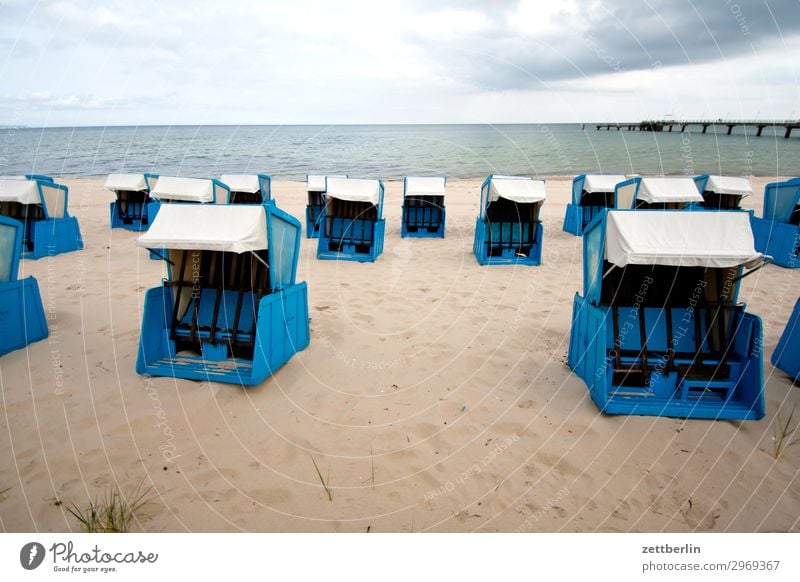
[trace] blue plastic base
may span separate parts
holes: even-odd
[[[609,414],[628,414],[672,417],[741,420],[759,420],[765,413],[763,386],[763,356],[760,348],[762,335],[761,319],[751,314],[743,313],[732,327],[736,332],[726,362],[730,369],[727,377],[708,380],[697,378],[680,378],[675,370],[664,365],[667,342],[665,330],[666,322],[663,311],[657,308],[645,308],[648,336],[648,360],[654,364],[648,385],[613,385],[614,359],[608,354],[614,342],[610,311],[606,308],[590,305],[582,296],[575,294],[568,358],[569,367],[585,381],[594,402],[602,412]],[[631,307],[631,313],[620,312],[620,318],[630,329],[621,339],[621,350],[635,350],[639,335],[636,310]],[[676,335],[672,349],[677,352],[690,351],[692,334]],[[693,316],[686,320],[688,310],[674,307],[673,320],[690,330],[693,326]],[[693,363],[714,366],[718,363],[700,353],[695,360],[675,361],[676,365]],[[623,358],[623,364],[635,364],[630,358]]]
[[[42,303],[37,280],[32,276],[21,280],[0,283],[0,355],[22,348],[32,343],[48,337],[48,328]]]
[[[385,224],[385,220],[383,219],[374,222],[373,242],[369,246],[367,250],[363,252],[354,245],[350,244],[343,244],[340,251],[333,251],[329,250],[331,239],[325,236],[324,230],[320,233],[318,247],[317,258],[323,260],[337,260],[363,262],[374,262],[383,251]]]
[[[310,341],[308,310],[307,287],[305,283],[299,283],[279,292],[268,295],[260,299],[253,360],[235,359],[229,356],[228,344],[222,340],[216,343],[202,342],[201,355],[177,353],[175,343],[170,337],[168,323],[171,319],[173,303],[171,288],[159,287],[148,290],[146,294],[136,368],[139,374],[174,377],[202,381],[212,381],[251,386],[257,385],[274,373],[296,353],[306,348]]]
[[[311,206],[306,205],[306,238],[319,238],[321,223],[321,213],[322,215],[321,207]]]
[[[772,355],[771,361],[774,366],[787,374],[796,382],[800,383],[800,299],[798,299],[788,321],[775,350]]]
[[[476,223],[476,227],[473,248],[473,252],[480,265],[514,265],[537,266],[541,263],[543,232],[543,226],[541,223],[537,224],[537,231],[535,237],[535,243],[532,247],[530,253],[526,256],[517,254],[515,249],[511,248],[505,248],[493,255],[489,253],[489,245],[486,244],[489,226],[488,222],[478,217]]]
[[[31,231],[32,249],[26,245],[22,253],[23,258],[37,259],[83,249],[84,247],[77,217],[67,217],[57,219],[41,220],[31,224]]]
[[[430,220],[430,209],[421,207],[402,208],[401,238],[445,238],[445,232],[446,212],[443,207],[440,211],[438,225],[434,226],[429,226],[422,221],[426,219]],[[427,210],[428,214],[422,213]]]
[[[110,203],[110,217],[111,229],[120,228],[132,231],[139,232],[147,231],[154,220],[160,208],[160,202],[157,200],[151,200],[146,206],[146,210],[144,213],[147,219],[131,219],[125,220],[119,216],[116,201]]]
[[[786,268],[800,268],[800,227],[792,224],[777,222],[762,218],[751,216],[751,223],[753,230],[756,250],[766,255],[773,257],[773,263]]]

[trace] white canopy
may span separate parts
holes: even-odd
[[[266,217],[264,208],[259,205],[201,205],[167,204],[161,207],[148,231],[137,240],[138,245],[146,248],[157,249],[198,250],[223,251],[238,253],[267,249]]]
[[[610,211],[607,217],[606,230],[605,259],[620,268],[629,264],[648,265],[693,266],[720,268],[737,266],[759,259],[762,255],[755,250],[749,214],[744,212],[696,212],[674,211],[653,212],[641,211]]]
[[[307,175],[307,191],[312,192],[326,192],[326,178],[347,178],[347,175]]]
[[[493,202],[502,197],[508,200],[519,203],[532,203],[542,201],[546,198],[545,183],[543,180],[535,180],[530,177],[523,177],[495,175],[490,179],[489,194],[489,203]]]
[[[23,175],[3,175],[5,176],[0,176],[0,181],[9,180],[26,180],[30,179],[27,176]]]
[[[111,191],[145,191],[148,189],[147,182],[143,174],[110,174],[108,177],[104,187]]]
[[[446,177],[405,177],[405,194],[419,196],[444,196],[446,187]]]
[[[657,178],[642,178],[637,195],[637,199],[649,203],[703,202],[703,198],[699,192],[696,184],[692,178],[684,177],[659,177]]]
[[[704,190],[720,194],[735,195],[745,197],[753,194],[752,186],[749,179],[740,177],[717,176],[711,175],[708,180]]]
[[[259,180],[257,175],[222,175],[219,180],[229,186],[231,192],[252,193],[260,192]]]
[[[213,182],[209,179],[184,178],[176,177],[159,177],[157,184],[150,193],[151,197],[161,200],[168,200],[190,202],[214,202],[213,187]]]
[[[374,205],[379,204],[380,192],[380,181],[372,179],[364,179],[342,178],[328,176],[326,196],[347,201],[367,202]]]
[[[599,193],[614,192],[617,184],[626,180],[625,175],[585,175],[583,189],[586,193]]]
[[[7,202],[15,202],[23,204],[41,204],[37,181],[23,180],[12,178],[4,178],[0,180],[0,201]]]

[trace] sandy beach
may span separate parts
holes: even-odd
[[[731,531],[735,532],[800,531],[800,446],[789,448],[779,462],[773,458],[773,423],[779,410],[785,418],[800,399],[800,389],[768,362],[800,290],[800,271],[768,266],[743,280],[740,300],[764,320],[766,418],[756,423],[600,415],[583,382],[566,367],[572,299],[582,285],[582,241],[560,229],[571,187],[570,179],[549,179],[542,214],[545,231],[542,267],[480,267],[471,252],[480,180],[448,181],[446,240],[400,239],[401,182],[386,182],[386,250],[374,265],[316,260],[316,240],[303,239],[298,278],[309,283],[312,344],[256,388],[139,376],[134,372],[144,291],[159,284],[164,266],[135,245],[136,233],[108,228],[111,193],[102,190],[103,179],[64,180],[70,188],[70,212],[79,218],[86,248],[80,252],[20,264],[20,275],[38,278],[52,337],[0,358],[0,531],[80,531],[66,506],[83,506],[115,483],[123,490],[152,485],[152,498],[135,529],[151,532],[224,531],[420,532],[425,531]],[[300,218],[305,207],[305,184],[276,181],[272,192],[280,207]],[[754,197],[745,200],[745,207],[761,210],[764,179],[753,179]],[[330,485],[331,500],[321,484],[314,461]]]

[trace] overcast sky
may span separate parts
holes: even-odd
[[[670,115],[682,118],[800,118],[800,0],[748,0],[456,1],[269,1],[0,0],[0,125],[41,125],[379,123],[486,123],[648,119]]]

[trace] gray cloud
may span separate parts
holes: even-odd
[[[615,72],[643,70],[656,66],[690,65],[731,58],[776,48],[783,38],[796,36],[800,31],[800,0],[788,0],[740,3],[731,1],[703,2],[656,0],[641,3],[624,0],[606,0],[592,3],[582,2],[576,13],[559,12],[552,17],[551,26],[541,34],[527,36],[516,31],[509,22],[518,2],[505,2],[500,10],[493,2],[490,9],[478,2],[468,2],[472,9],[481,9],[491,19],[492,27],[467,39],[444,43],[419,40],[441,64],[457,78],[480,87],[494,88],[499,90],[534,88],[546,83]]]

